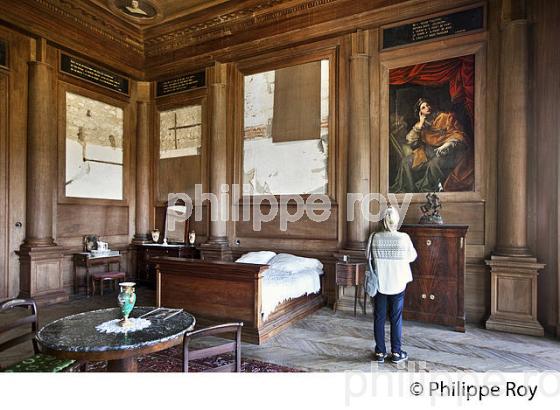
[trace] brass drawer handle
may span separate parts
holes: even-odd
[[[435,298],[436,297],[432,294],[430,294],[430,300],[434,300]]]
[[[432,242],[432,241],[428,239],[426,242],[427,247],[428,246],[431,246]]]
[[[426,294],[422,294],[421,297],[422,299],[426,299],[427,295]]]

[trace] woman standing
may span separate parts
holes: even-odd
[[[369,239],[366,252],[369,261],[374,260],[370,264],[375,270],[378,283],[377,293],[374,298],[374,317],[375,359],[382,364],[387,357],[394,363],[399,363],[408,359],[407,353],[401,349],[402,339],[402,317],[406,284],[412,281],[412,275],[410,267],[410,263],[416,259],[417,253],[408,234],[398,231],[400,217],[396,208],[388,207],[385,213],[383,222],[384,231],[372,234]],[[385,323],[387,312],[389,312],[391,327],[391,353],[390,358],[387,352],[385,342]]]

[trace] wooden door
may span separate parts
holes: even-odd
[[[0,300],[8,298],[8,232],[7,228],[8,212],[8,204],[7,200],[8,196],[8,187],[7,183],[8,171],[7,167],[8,159],[8,144],[7,137],[8,123],[7,108],[8,86],[8,76],[0,71]]]

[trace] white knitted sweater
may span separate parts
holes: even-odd
[[[392,295],[400,293],[406,288],[406,284],[412,281],[412,275],[410,267],[410,263],[416,259],[417,253],[408,234],[396,231],[392,232],[388,231],[374,233],[369,242],[367,252],[369,257],[373,258],[375,270],[378,278],[378,291],[383,294]]]

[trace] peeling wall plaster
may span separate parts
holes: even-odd
[[[123,200],[123,120],[124,114],[122,109],[108,104],[75,94],[66,92],[66,179],[65,194],[69,197],[111,199]]]
[[[300,194],[327,193],[328,173],[327,167],[328,161],[329,79],[329,60],[321,60],[321,139],[273,143],[271,132],[274,107],[274,93],[275,71],[271,71],[245,76],[244,136],[244,153],[243,164],[244,172],[243,183],[251,186],[250,192],[244,192],[251,195],[274,194]]]
[[[160,158],[172,158],[196,155],[200,155],[202,126],[202,109],[201,105],[194,105],[166,111],[160,112]]]

